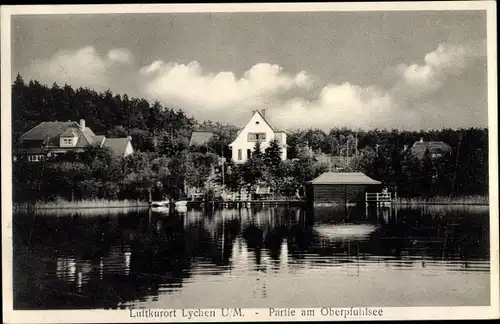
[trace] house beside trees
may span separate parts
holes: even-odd
[[[257,110],[253,111],[252,116],[246,126],[241,129],[234,140],[229,145],[232,152],[232,159],[234,163],[239,164],[244,163],[251,158],[251,155],[254,150],[256,143],[260,143],[260,148],[264,149],[268,147],[272,141],[276,141],[281,151],[280,156],[281,160],[286,160],[287,156],[286,145],[287,147],[286,136],[286,132],[278,130],[272,126],[266,117],[264,109],[260,111]]]
[[[229,191],[237,191],[243,188],[271,188],[274,195],[292,197],[296,196],[307,182],[328,171],[361,172],[404,197],[488,195],[488,128],[426,130],[354,130],[334,127],[328,131],[317,129],[289,129],[285,133],[272,127],[263,111],[254,111],[244,129],[211,121],[199,121],[185,114],[182,110],[169,108],[156,101],[151,103],[145,99],[116,94],[109,91],[99,92],[86,88],[74,88],[69,85],[60,86],[55,83],[50,87],[33,80],[26,83],[19,74],[12,86],[12,140],[13,154],[16,159],[12,165],[13,201],[64,199],[146,199],[150,196],[186,197],[189,188],[213,190],[224,187]],[[32,163],[37,160],[45,163]]]
[[[131,142],[131,137],[113,138],[108,138],[103,135],[97,135],[88,127],[86,127],[85,120],[81,119],[79,123],[70,121],[65,122],[55,121],[45,121],[39,124],[20,136],[20,138],[14,150],[14,156],[15,160],[26,160],[30,162],[40,162],[49,159],[55,159],[68,153],[76,154],[84,152],[86,146],[92,146],[108,148],[113,155],[117,157],[126,157],[134,152]]]

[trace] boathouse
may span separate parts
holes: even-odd
[[[381,186],[381,182],[373,179],[360,172],[325,172],[316,178],[306,183],[306,193],[308,201],[316,203],[331,203],[346,204],[362,202],[364,201],[366,192],[371,192],[378,191]]]

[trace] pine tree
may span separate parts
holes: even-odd
[[[260,140],[255,143],[254,149],[252,153],[251,159],[259,159],[263,158],[263,154],[262,152]]]
[[[274,139],[273,139],[265,150],[264,157],[266,164],[267,165],[272,168],[278,168],[281,164],[282,163],[281,156],[281,149],[278,140]]]

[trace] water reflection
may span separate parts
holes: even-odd
[[[19,309],[77,308],[113,308],[162,302],[171,295],[184,304],[195,307],[196,299],[189,295],[192,291],[206,294],[205,285],[210,285],[211,292],[221,300],[225,298],[240,307],[259,302],[280,302],[294,298],[294,286],[307,285],[311,289],[318,284],[325,286],[347,282],[356,276],[356,283],[371,291],[369,295],[383,294],[384,290],[376,287],[377,280],[384,286],[387,274],[397,271],[397,275],[402,284],[418,275],[419,285],[434,285],[434,281],[424,281],[433,276],[448,278],[454,273],[466,274],[472,285],[476,279],[483,283],[489,272],[488,209],[446,211],[438,213],[424,209],[381,210],[318,208],[313,210],[279,207],[272,208],[254,207],[240,209],[171,211],[167,213],[148,210],[90,216],[83,213],[69,213],[57,216],[14,214],[14,308]],[[335,301],[332,295],[315,291],[315,302],[325,304]],[[454,300],[442,300],[451,304],[463,302],[461,293],[453,294],[454,288],[448,287]],[[487,305],[490,292],[478,290],[484,300],[477,301]],[[416,300],[415,304],[425,304],[426,300]],[[474,273],[485,275],[474,278]],[[235,293],[228,292],[234,286]]]

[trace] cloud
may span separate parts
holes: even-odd
[[[109,62],[113,62],[125,64],[131,64],[133,60],[133,56],[131,52],[127,49],[123,49],[121,48],[119,49],[112,49],[108,52],[107,56]]]
[[[188,64],[166,63],[162,61],[155,61],[149,65],[142,68],[139,72],[146,78],[145,93],[151,97],[157,98],[166,104],[181,107],[189,112],[194,113],[197,118],[227,118],[229,112],[248,111],[252,108],[259,107],[266,104],[275,98],[293,89],[308,88],[310,79],[306,72],[302,71],[295,75],[284,72],[282,67],[274,64],[260,63],[253,66],[245,72],[238,78],[233,72],[223,71],[217,73],[205,72],[196,60]]]
[[[284,103],[279,107],[273,109],[269,109],[269,114],[272,119],[280,122],[276,127],[283,128],[299,128],[307,126],[327,130],[333,127],[368,128],[380,127],[388,121],[385,116],[389,116],[394,105],[391,96],[387,91],[373,87],[363,87],[346,82],[338,85],[334,84],[330,84],[324,87],[316,99],[307,101],[301,98],[295,98]]]
[[[452,44],[440,44],[437,49],[425,55],[424,60],[424,64],[400,64],[397,69],[400,78],[400,82],[394,86],[394,91],[402,92],[402,95],[414,97],[419,97],[431,94],[439,90],[446,82],[451,77],[457,77],[478,58],[485,56],[486,53],[485,42],[464,45]]]
[[[146,66],[140,69],[140,74],[145,75],[151,74],[156,72],[159,71],[164,64],[164,62],[160,60],[156,60],[148,66]]]
[[[403,63],[397,66],[394,82],[385,88],[375,85],[362,86],[346,82],[339,84],[327,84],[315,92],[313,78],[305,70],[295,74],[287,73],[278,64],[260,63],[253,66],[238,79],[234,73],[226,71],[217,73],[205,72],[198,62],[192,62],[187,65],[157,61],[141,69],[141,73],[148,77],[145,88],[147,94],[160,100],[167,105],[174,105],[185,109],[199,119],[210,119],[240,123],[244,123],[253,109],[266,108],[268,114],[278,128],[305,127],[318,127],[326,130],[334,126],[369,128],[388,128],[399,127],[406,128],[439,127],[440,121],[433,120],[432,107],[437,111],[444,108],[429,97],[444,87],[450,78],[459,76],[466,69],[479,57],[484,56],[485,48],[480,44],[463,45],[455,44],[441,44],[423,57],[422,63]],[[306,98],[305,93],[310,95],[314,91],[314,96]]]
[[[56,82],[60,84],[67,83],[73,86],[84,86],[100,88],[105,87],[109,87],[112,80],[111,74],[125,65],[129,65],[133,59],[132,53],[125,49],[110,49],[106,56],[101,56],[93,46],[88,46],[75,50],[63,50],[56,53],[47,60],[38,60],[29,66],[26,73],[28,76],[50,84]]]
[[[485,57],[487,43],[483,41],[475,44],[439,44],[437,48],[423,56],[420,61],[404,62],[388,69],[392,72],[391,83],[384,85],[360,85],[349,82],[318,84],[316,76],[306,71],[291,72],[278,65],[264,62],[253,65],[240,75],[227,71],[206,71],[197,60],[186,64],[157,60],[141,68],[134,66],[134,58],[130,50],[119,48],[110,49],[105,55],[100,55],[93,46],[89,46],[76,50],[59,51],[49,59],[36,61],[28,69],[28,76],[50,84],[54,81],[79,86],[93,87],[97,90],[108,88],[135,96],[143,96],[152,100],[159,99],[165,106],[182,109],[199,120],[214,120],[242,125],[248,120],[252,110],[266,108],[268,116],[276,127],[285,129],[297,127],[306,128],[312,127],[327,130],[334,126],[358,128],[436,128],[442,125],[463,126],[471,123],[470,117],[460,112],[468,109],[456,107],[455,103],[460,104],[460,96],[455,94],[452,84],[457,80],[468,76],[466,72],[480,58]],[[451,91],[450,97],[437,99],[438,95]],[[445,121],[434,116],[446,117]]]

